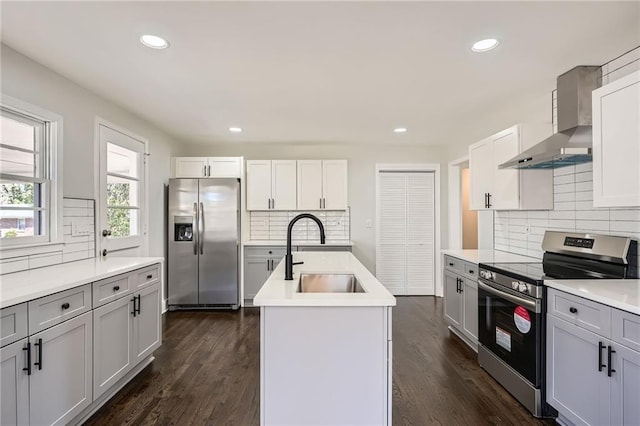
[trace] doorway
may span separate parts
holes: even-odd
[[[467,163],[467,165],[461,168],[461,196],[462,218],[462,249],[478,249],[478,222],[477,211],[473,210],[470,210],[470,170]]]

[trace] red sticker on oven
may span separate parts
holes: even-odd
[[[517,328],[521,333],[525,334],[529,332],[531,328],[531,320],[530,316],[528,312],[525,308],[521,306],[517,306],[514,311],[514,321]]]

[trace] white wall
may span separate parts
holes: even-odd
[[[401,145],[391,140],[388,145],[379,145],[305,144],[279,144],[269,143],[261,144],[187,145],[183,146],[178,155],[243,156],[248,159],[347,159],[349,164],[349,198],[351,221],[351,239],[354,243],[353,253],[371,271],[375,273],[375,163],[441,163],[441,233],[443,240],[442,246],[446,248],[447,228],[447,217],[446,160],[447,150],[443,147],[411,146]],[[372,227],[366,228],[367,219],[371,221]]]
[[[175,143],[171,137],[143,119],[84,88],[14,50],[4,45],[0,45],[1,53],[0,92],[41,107],[63,116],[64,122],[63,197],[86,198],[95,199],[94,186],[94,135],[95,117],[98,116],[139,135],[149,140],[149,150],[151,154],[149,158],[149,254],[155,256],[164,256],[165,242],[164,214],[156,214],[164,211],[164,184],[168,179],[170,171],[170,159]]]

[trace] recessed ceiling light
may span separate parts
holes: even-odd
[[[484,52],[489,51],[497,47],[499,43],[497,39],[491,38],[490,38],[478,41],[473,44],[472,49],[475,52]]]
[[[164,49],[168,47],[169,43],[164,39],[158,36],[152,35],[144,35],[140,37],[140,42],[146,46],[155,49]]]
[[[229,127],[229,131],[233,133],[238,133],[242,132],[242,128],[238,127]]]
[[[407,132],[407,128],[401,127],[397,127],[399,128],[395,128],[394,131],[396,133],[403,133]]]

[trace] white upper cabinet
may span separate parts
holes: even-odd
[[[176,178],[241,178],[241,172],[242,157],[172,157],[172,164],[171,177]]]
[[[296,160],[248,160],[246,166],[247,179],[246,184],[247,190],[247,210],[295,210],[297,205],[296,196]]]
[[[593,91],[592,99],[593,117],[593,201],[595,207],[617,207],[640,206],[640,70]]]
[[[469,147],[470,178],[470,209],[475,210],[483,210],[487,209],[500,210],[541,210],[553,208],[553,170],[537,170],[499,169],[499,165],[509,160],[518,154],[524,146],[531,145],[522,140],[523,136],[521,125],[517,125],[497,133]],[[544,138],[536,133],[536,143]]]
[[[347,160],[298,160],[298,166],[297,185],[298,201],[297,210],[316,210],[320,209],[335,210],[343,210],[347,209],[348,203],[348,165]]]

